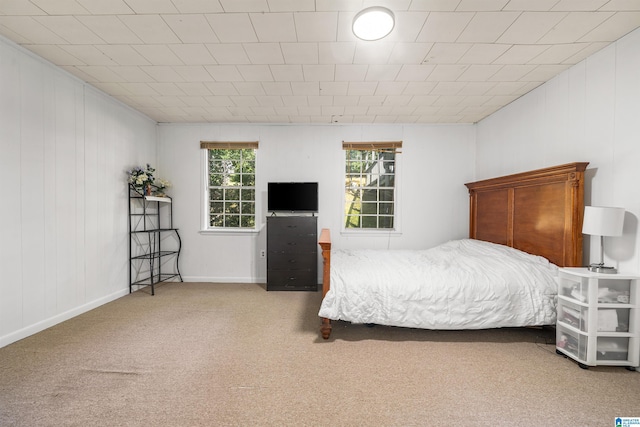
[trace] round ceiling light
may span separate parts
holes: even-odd
[[[394,15],[390,10],[383,7],[371,7],[360,11],[354,18],[352,28],[354,35],[362,40],[371,41],[378,40],[385,37],[393,30],[395,23]]]

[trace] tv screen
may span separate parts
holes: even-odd
[[[268,206],[267,210],[271,212],[318,212],[318,182],[268,182]]]

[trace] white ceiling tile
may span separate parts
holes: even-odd
[[[284,58],[279,43],[246,43],[242,45],[251,63],[255,65],[268,64],[284,64]]]
[[[460,75],[468,68],[468,65],[444,64],[438,64],[430,74],[427,78],[428,81],[453,81],[457,80]]]
[[[395,81],[416,81],[420,82],[426,80],[427,78],[435,68],[435,64],[422,64],[418,65],[412,64],[404,64],[401,68]]]
[[[580,42],[601,42],[605,41],[610,42],[618,39],[638,27],[638,23],[640,20],[640,12],[618,12],[586,35],[578,40]]]
[[[318,43],[319,61],[320,64],[349,64],[353,63],[354,56],[355,54],[356,42],[337,42],[333,43]]]
[[[401,66],[399,65],[383,65],[371,64],[368,69],[365,78],[366,81],[394,81],[400,70]]]
[[[510,0],[505,6],[503,10],[508,11],[549,11],[559,0],[537,0],[533,1],[529,0]]]
[[[292,13],[252,13],[249,16],[259,42],[269,43],[276,42],[292,42],[296,41],[296,31]]]
[[[90,14],[87,10],[74,0],[30,0],[30,1],[49,15],[77,15]]]
[[[185,95],[184,91],[178,87],[177,83],[170,83],[152,82],[148,82],[147,85],[151,88],[157,93],[161,93],[165,95],[172,96],[181,96]],[[151,79],[150,75],[148,79]]]
[[[377,43],[357,42],[353,63],[356,64],[386,64],[390,58],[394,45],[393,43]]]
[[[470,49],[466,51],[463,55],[457,62],[461,64],[489,64],[493,63],[503,54],[509,49],[510,45],[491,44],[481,43],[472,45]]]
[[[271,72],[276,82],[286,82],[288,81],[293,82],[300,81],[304,81],[304,76],[303,71],[301,65],[270,65]]]
[[[554,11],[596,11],[605,4],[609,0],[559,0],[556,4],[552,9]]]
[[[319,82],[291,82],[292,90],[292,94],[299,96],[317,96],[321,93],[320,89]]]
[[[297,12],[304,11],[311,12],[315,11],[315,0],[267,0],[270,12]]]
[[[445,95],[449,96],[452,95],[456,95],[464,88],[467,83],[465,82],[439,82],[433,89],[430,93],[432,95],[436,95],[440,96]]]
[[[640,2],[637,0],[610,0],[598,10],[605,11],[640,11]]]
[[[235,82],[234,85],[239,95],[244,96],[252,96],[265,95],[264,86],[259,82]]]
[[[295,13],[294,16],[298,42],[335,42],[337,38],[338,13],[334,12],[317,12],[313,13]]]
[[[73,16],[41,16],[33,18],[41,24],[46,27],[68,43],[77,44],[99,44],[105,42]]]
[[[185,14],[181,15],[162,15],[162,18],[170,28],[178,37],[182,43],[217,43],[218,39],[204,15],[200,14]]]
[[[129,95],[130,93],[117,82],[96,82],[91,85],[103,91],[111,94],[115,97],[120,97]]]
[[[90,64],[102,66],[107,65],[120,65],[95,47],[90,45],[60,45],[61,48],[73,56],[80,60],[85,64]]]
[[[205,82],[205,84],[208,89],[213,95],[220,96],[239,95],[235,87],[232,83],[228,82]]]
[[[520,80],[524,76],[532,71],[536,68],[536,65],[515,65],[511,64],[509,65],[505,65],[497,72],[488,79],[489,81],[504,82],[509,82],[516,81]]]
[[[469,23],[464,29],[456,41],[463,43],[469,42],[478,43],[493,43],[512,25],[519,15],[519,12],[480,12],[475,14]]]
[[[339,64],[335,66],[335,81],[364,81],[368,67],[367,65],[343,65]]]
[[[258,40],[248,14],[244,13],[234,13],[232,14],[227,13],[223,14],[207,14],[206,17],[221,43],[234,43],[257,42]]]
[[[571,12],[563,19],[558,23],[546,34],[537,43],[549,44],[566,43],[573,43],[580,39],[586,34],[590,32],[612,16],[612,12],[596,12],[592,13],[580,12]]]
[[[550,47],[547,45],[511,45],[507,51],[498,58],[495,59],[493,63],[498,64],[524,64],[528,63],[547,49]]]
[[[535,44],[559,22],[567,15],[567,12],[523,12],[497,41],[498,43],[509,44]]]
[[[109,67],[105,66],[77,66],[76,68],[80,70],[88,75],[92,76],[95,80],[105,82],[123,82],[124,80],[117,74],[112,71]]]
[[[498,11],[502,10],[509,0],[461,0],[456,9],[456,11]]]
[[[320,83],[320,91],[323,95],[346,96],[348,92],[349,82],[338,82],[324,81]]]
[[[324,81],[333,81],[335,78],[335,65],[303,65],[304,80],[309,82]]]
[[[171,49],[167,45],[157,44],[153,44],[149,45],[133,45],[132,47],[142,55],[151,65],[181,65],[183,64],[179,57],[175,55]]]
[[[586,48],[589,44],[564,44],[552,46],[541,54],[535,57],[531,62],[535,64],[561,64],[566,62],[570,58],[578,54],[582,50]]]
[[[581,61],[587,57],[591,55],[600,50],[608,45],[606,42],[601,42],[597,43],[588,43],[586,47],[570,58],[567,58],[566,63],[571,64],[575,64]]]
[[[181,13],[189,14],[190,13],[218,13],[223,12],[222,7],[218,0],[172,0],[172,2],[178,11]]]
[[[307,96],[300,96],[295,95],[291,96],[287,96],[283,97],[283,104],[286,106],[297,107],[302,106],[306,106],[308,105],[308,101]]]
[[[71,54],[67,51],[58,46],[44,45],[28,45],[29,50],[53,63],[57,64],[60,66],[85,65],[85,63]]]
[[[180,60],[180,61],[186,65],[210,65],[217,64],[217,62],[213,57],[205,45],[201,44],[172,44],[167,46]]]
[[[111,0],[107,1],[103,0],[76,0],[85,9],[94,15],[112,15],[131,14],[135,13],[125,2],[124,0]]]
[[[219,0],[225,12],[269,12],[268,4],[266,0]]]
[[[347,94],[350,96],[357,96],[374,95],[377,87],[377,82],[355,82],[350,82]]]
[[[376,89],[375,95],[400,96],[403,92],[407,85],[407,82],[380,81]]]
[[[238,70],[243,77],[245,81],[259,81],[263,82],[268,81],[273,81],[273,77],[271,73],[270,69],[268,65],[238,65]]]
[[[466,82],[457,94],[467,96],[476,96],[485,95],[496,86],[496,82]]]
[[[202,82],[192,82],[186,81],[188,82],[180,82],[175,85],[181,90],[188,96],[200,96],[202,97],[212,95],[207,86]]]
[[[418,36],[416,41],[425,42],[455,42],[474,16],[472,12],[435,12],[430,13],[422,30]]]
[[[397,42],[414,42],[422,30],[428,15],[428,12],[402,12],[394,11],[395,19],[396,22],[393,30],[391,34],[385,38],[385,40]]]
[[[171,0],[125,0],[128,5],[133,9],[136,14],[159,14],[178,13],[178,11]]]
[[[293,94],[290,82],[265,82],[262,84],[266,95],[271,96],[289,96]]]
[[[458,62],[463,56],[473,45],[464,43],[463,44],[453,43],[435,43],[427,54],[423,62],[427,64],[453,64]]]
[[[496,82],[495,86],[494,86],[484,94],[494,96],[511,95],[520,93],[521,89],[525,86],[526,82],[515,81],[510,82]]]
[[[280,43],[281,48],[285,63],[288,64],[318,64],[319,60],[318,45],[317,43]]]
[[[145,43],[152,44],[179,43],[180,39],[175,34],[163,19],[158,15],[123,15],[118,18]]]
[[[154,80],[152,78],[138,67],[136,66],[113,66],[109,67],[112,71],[123,78],[123,81],[130,82],[151,82]]]
[[[215,80],[221,82],[241,82],[244,80],[238,70],[236,66],[232,65],[213,65],[209,66],[205,66],[205,67]]]
[[[0,16],[0,25],[1,25],[18,34],[23,38],[34,44],[51,45],[63,44],[67,43],[64,39],[32,17],[22,16]]]
[[[433,46],[433,43],[410,43],[400,42],[395,44],[387,63],[394,64],[421,64]]]
[[[449,11],[454,11],[460,2],[460,0],[413,0],[410,6],[410,10],[421,11],[438,11],[442,12]]]
[[[174,68],[170,66],[140,66],[141,70],[150,75],[155,81],[160,82],[183,82],[184,80],[180,75],[180,74],[176,72]]]
[[[88,28],[100,37],[105,42],[111,44],[137,44],[142,43],[142,40],[136,36],[134,32],[129,29],[117,16],[79,16],[78,20],[84,24]]]
[[[109,58],[119,65],[150,65],[148,61],[137,51],[128,45],[121,45],[96,45],[96,48]]]
[[[537,65],[535,69],[523,76],[521,80],[525,81],[544,82],[552,78],[568,68],[568,65]]]
[[[174,71],[179,74],[185,82],[202,82],[213,81],[213,78],[208,72],[204,66],[194,65],[188,66],[173,66]]]
[[[206,47],[211,53],[215,61],[219,64],[250,64],[250,61],[246,53],[242,44],[234,43],[224,43],[222,44],[207,44]]]
[[[32,3],[27,1],[21,0],[3,0],[0,4],[0,15],[45,15],[46,12]]]

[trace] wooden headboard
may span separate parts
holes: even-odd
[[[469,188],[470,198],[470,237],[477,239],[510,246],[532,254],[543,256],[558,266],[582,266],[582,221],[584,206],[584,172],[589,162],[579,162],[552,167],[464,184]]]

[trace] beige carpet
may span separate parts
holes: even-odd
[[[154,297],[141,290],[0,350],[0,426],[476,426],[613,426],[615,416],[640,417],[640,374],[617,367],[594,367],[583,371],[573,362],[555,354],[553,329],[514,329],[471,331],[429,331],[335,323],[331,341],[319,339],[317,312],[321,294],[304,292],[265,292],[263,285],[181,283],[158,286]]]

